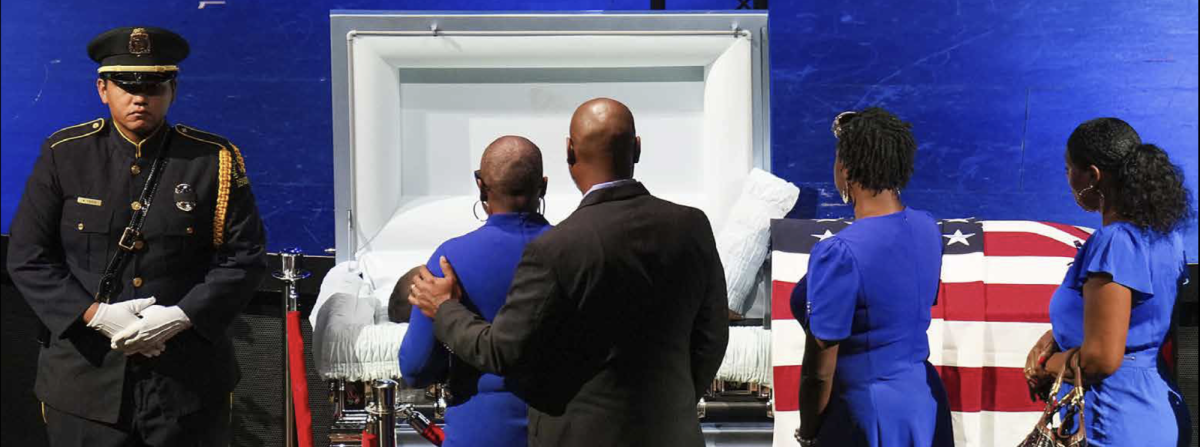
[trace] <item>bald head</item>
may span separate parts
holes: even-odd
[[[599,183],[612,180],[632,178],[634,165],[640,157],[640,143],[636,133],[633,114],[622,102],[607,98],[596,98],[586,102],[577,108],[571,119],[568,159],[573,174],[582,191],[586,183]]]
[[[494,202],[508,200],[518,205],[530,200],[534,201],[544,193],[545,183],[543,175],[543,163],[540,149],[531,140],[518,136],[503,136],[492,142],[485,150],[481,162],[480,174],[489,197],[487,202]]]

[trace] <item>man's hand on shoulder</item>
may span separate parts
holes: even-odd
[[[456,273],[447,259],[443,256],[438,260],[445,276],[441,278],[437,277],[426,267],[422,266],[413,282],[408,299],[411,304],[419,309],[426,317],[435,318],[438,308],[445,302],[449,300],[460,300],[462,295],[462,288],[458,282]]]

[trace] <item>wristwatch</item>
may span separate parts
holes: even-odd
[[[798,427],[794,433],[794,437],[801,447],[813,447],[817,446],[817,438],[803,438],[800,433],[800,429]]]

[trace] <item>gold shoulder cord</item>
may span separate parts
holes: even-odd
[[[234,161],[229,149],[222,143],[205,139],[191,133],[202,133],[202,132],[183,125],[178,125],[179,134],[195,140],[213,145],[219,148],[218,154],[219,158],[217,201],[213,219],[213,244],[215,248],[223,244],[225,239],[224,230],[230,195],[233,166]]]
[[[238,175],[236,179],[236,187],[240,188],[249,184],[249,181],[245,164],[244,159],[238,147],[231,143],[231,148],[234,154],[238,167]]]
[[[84,134],[63,139],[56,142],[52,143],[50,147],[53,148],[64,142],[86,137],[96,133],[103,129],[106,122],[104,119],[100,118],[95,120],[64,128],[57,131],[52,135],[60,133],[67,130],[85,126],[91,126],[92,130]]]
[[[219,177],[216,209],[214,213],[213,228],[213,243],[214,247],[218,247],[224,243],[224,227],[229,199],[230,193],[230,187],[232,172],[232,162],[229,150],[221,150],[219,153]]]
[[[246,170],[244,159],[238,147],[231,143],[231,147],[236,159],[240,173],[245,174]]]

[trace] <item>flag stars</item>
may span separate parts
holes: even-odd
[[[823,234],[814,234],[810,236],[817,238],[818,238],[818,241],[822,241],[834,236],[834,235],[830,230],[826,229]]]
[[[948,239],[947,246],[950,246],[959,243],[963,244],[965,246],[970,246],[969,238],[975,236],[975,233],[969,233],[965,234],[960,230],[956,229],[954,234],[945,234],[941,236]]]

